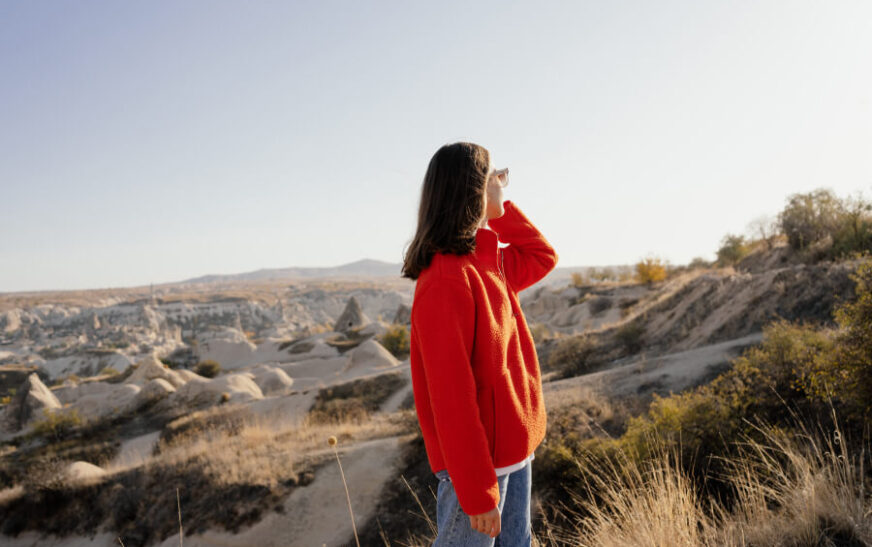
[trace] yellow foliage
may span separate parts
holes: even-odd
[[[652,283],[664,280],[667,274],[666,265],[660,258],[654,257],[646,257],[635,265],[637,280],[642,283]]]
[[[410,350],[410,337],[408,329],[404,325],[398,324],[393,324],[388,329],[380,338],[379,342],[395,356],[399,357],[407,355]]]

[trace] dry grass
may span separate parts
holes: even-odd
[[[725,517],[724,537],[734,545],[783,545],[872,544],[872,498],[867,488],[867,474],[864,466],[866,447],[852,452],[838,428],[828,436],[804,431],[799,439],[793,438],[775,429],[760,428],[766,439],[766,443],[749,443],[744,447],[745,456],[729,463],[739,496],[738,509]]]
[[[374,415],[366,420],[335,421],[330,423],[319,423],[309,420],[299,421],[247,413],[243,404],[229,408],[218,407],[181,418],[175,422],[185,427],[184,432],[158,442],[158,453],[138,463],[146,466],[175,467],[182,468],[193,465],[203,469],[204,473],[215,478],[222,484],[246,484],[271,486],[295,474],[303,458],[324,453],[323,440],[333,434],[343,442],[367,440],[406,433],[411,425],[400,415]],[[128,466],[108,468],[109,474],[126,470]]]
[[[570,530],[546,530],[555,545],[635,547],[640,546],[710,547],[872,545],[872,501],[866,483],[865,450],[851,451],[838,429],[829,436],[807,434],[800,437],[787,436],[780,429],[757,427],[766,436],[763,442],[748,441],[743,447],[742,456],[728,462],[729,476],[738,493],[734,507],[728,509],[716,500],[701,498],[694,487],[695,481],[682,472],[676,451],[666,451],[653,439],[655,457],[643,463],[619,453],[617,460],[604,462],[583,456],[577,463],[588,468],[583,474],[587,481],[585,491],[572,494],[581,511],[564,508],[574,525]]]

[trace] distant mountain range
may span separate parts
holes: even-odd
[[[300,278],[342,277],[353,276],[376,277],[401,277],[402,263],[392,263],[370,259],[363,259],[352,263],[331,267],[297,267],[262,269],[236,274],[212,275],[205,275],[180,281],[180,283],[203,283],[237,281],[256,281],[272,279]]]
[[[402,263],[392,263],[370,259],[363,259],[352,263],[331,267],[297,267],[262,269],[236,274],[214,275],[207,275],[183,280],[178,283],[201,283],[247,281],[257,281],[275,279],[342,277],[388,277],[401,278]],[[571,277],[571,273],[585,271],[589,267],[573,267],[558,267],[536,285],[542,283],[549,284],[563,284]],[[628,266],[614,265],[615,270],[627,269]]]

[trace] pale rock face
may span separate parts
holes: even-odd
[[[522,302],[525,316],[529,319],[537,319],[544,315],[548,319],[555,314],[564,311],[570,307],[571,298],[550,292],[545,293],[536,298],[527,299]],[[576,293],[579,292],[575,289],[571,289]]]
[[[380,321],[375,321],[360,329],[359,334],[366,336],[380,336],[388,331],[388,326],[384,323]]]
[[[132,362],[131,358],[119,351],[97,355],[72,355],[44,361],[38,364],[51,378],[55,378],[68,374],[74,374],[81,375],[82,371],[89,369],[95,373],[107,367],[111,367],[118,371],[124,371]]]
[[[293,379],[283,370],[279,368],[267,365],[259,365],[250,371],[254,381],[260,388],[264,395],[269,395],[283,393],[293,385]]]
[[[232,370],[251,363],[254,357],[257,347],[248,340],[244,333],[235,328],[226,328],[201,338],[199,345],[199,360],[213,360],[219,363],[224,370]]]
[[[155,354],[151,355],[138,362],[136,370],[125,381],[126,384],[134,384],[142,386],[154,379],[159,378],[165,380],[175,388],[178,388],[186,382],[178,372],[167,367],[159,360]]]
[[[36,373],[32,373],[18,389],[15,396],[4,408],[0,416],[0,427],[8,431],[19,431],[33,420],[43,418],[43,409],[56,410],[61,408],[61,404],[58,399],[39,378]]]
[[[21,326],[21,309],[11,309],[0,316],[0,325],[5,333],[15,333]]]
[[[88,387],[90,389],[77,398],[68,408],[70,410],[75,409],[82,418],[89,421],[95,421],[115,415],[133,411],[136,409],[136,399],[141,390],[140,386],[132,384],[107,384],[100,381],[87,384],[83,384],[80,388]]]
[[[346,370],[354,369],[360,367],[365,367],[375,369],[394,367],[400,362],[385,348],[375,340],[369,339],[351,351],[350,361]]]
[[[146,383],[137,395],[134,401],[134,408],[140,408],[147,404],[155,402],[164,398],[175,392],[176,388],[166,380],[162,378],[155,378]]]
[[[192,371],[187,369],[179,369],[175,371],[181,379],[187,382],[193,379],[205,379],[204,377],[199,375]]]
[[[310,359],[289,363],[280,364],[279,367],[287,373],[290,377],[294,379],[296,386],[300,378],[327,378],[340,372],[343,368],[347,366],[349,359],[347,356],[339,356],[330,358],[318,358]]]
[[[77,461],[66,467],[65,474],[67,479],[73,481],[80,481],[102,477],[107,472],[100,467],[84,461]]]
[[[287,353],[287,348],[281,351],[279,348],[284,341],[284,338],[268,338],[257,346],[255,353],[252,356],[251,363],[257,363],[280,362],[286,359]]]
[[[337,320],[334,327],[334,331],[346,333],[356,328],[369,324],[371,321],[364,313],[356,297],[352,296],[349,300],[345,309]]]
[[[228,402],[244,402],[263,399],[263,393],[256,383],[251,379],[250,374],[226,374],[212,379],[199,378],[190,380],[165,400],[169,405],[182,405],[190,407],[210,406],[221,402],[222,394],[226,392],[229,396]]]
[[[400,304],[396,312],[394,317],[393,322],[406,325],[409,325],[411,321],[411,306],[404,304]]]
[[[341,356],[337,348],[330,345],[323,338],[335,336],[335,333],[328,333],[325,335],[319,335],[319,337],[310,337],[300,343],[310,344],[312,347],[309,351],[291,354],[286,354],[282,360],[284,362],[291,362],[306,361],[315,358],[323,359]]]

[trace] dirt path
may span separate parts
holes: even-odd
[[[389,414],[396,411],[412,390],[413,388],[411,381],[411,370],[410,365],[407,364],[403,374],[408,380],[408,384],[389,397],[382,405],[378,411],[382,413]]]
[[[201,535],[184,537],[185,547],[216,546],[228,547],[271,546],[330,547],[341,545],[354,537],[344,488],[338,464],[326,464],[316,472],[315,479],[307,486],[298,488],[284,501],[284,513],[273,512],[251,527],[237,534],[218,532],[208,532]],[[358,531],[373,516],[372,512],[384,483],[397,477],[399,448],[407,437],[398,436],[368,441],[340,448],[340,456]],[[163,542],[160,547],[172,547],[178,545],[178,537],[172,537]]]
[[[758,332],[739,338],[688,350],[649,358],[642,357],[631,362],[614,368],[577,377],[543,383],[543,390],[547,392],[578,388],[583,385],[587,385],[608,396],[646,395],[651,393],[666,394],[670,392],[678,392],[698,384],[726,370],[729,366],[729,361],[739,355],[744,348],[759,343],[762,339],[762,333]]]

